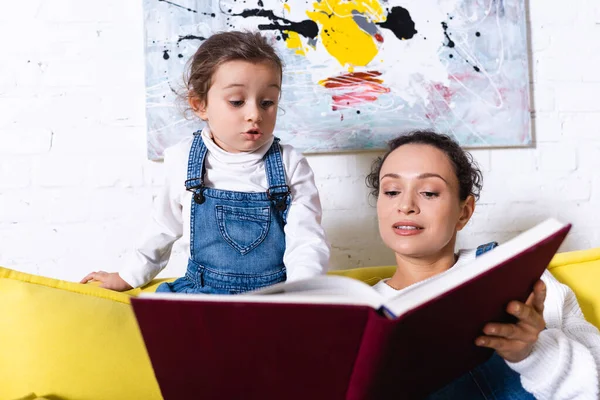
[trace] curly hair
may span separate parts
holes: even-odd
[[[379,157],[373,162],[370,173],[366,178],[366,184],[371,189],[371,195],[377,198],[379,194],[380,178],[380,174],[381,168],[387,157],[395,150],[403,145],[412,144],[422,144],[434,147],[444,152],[450,160],[459,183],[459,197],[462,202],[471,194],[477,200],[483,184],[483,177],[480,169],[471,154],[462,149],[458,143],[448,135],[440,134],[430,131],[414,131],[400,136],[392,140],[388,144],[388,150],[383,156]]]

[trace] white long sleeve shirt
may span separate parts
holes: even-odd
[[[188,159],[193,137],[189,137],[165,151],[164,162],[166,181],[164,188],[155,200],[153,212],[150,222],[141,236],[135,251],[118,275],[133,287],[142,286],[150,281],[166,266],[170,256],[173,243],[181,238],[189,256],[190,234],[190,219],[192,195],[185,187]],[[328,266],[330,250],[321,223],[322,210],[312,171],[306,159],[289,145],[281,144],[283,162],[288,185],[291,191],[292,201],[287,214],[287,222],[284,229],[286,244],[283,261],[286,268],[288,281],[304,278],[324,273]],[[204,184],[208,187],[223,190],[246,192],[265,192],[268,188],[266,173],[263,157],[272,145],[272,139],[254,152],[244,153],[228,153],[217,146],[213,141],[209,130],[205,128],[202,133],[202,138],[208,150],[205,162]]]
[[[557,281],[550,272],[545,271],[541,278],[547,286],[543,314],[547,329],[541,332],[530,356],[517,363],[506,362],[508,366],[520,374],[522,386],[537,399],[568,400],[572,399],[583,400],[600,400],[600,334],[597,328],[585,320],[574,293],[569,287]],[[460,250],[457,262],[452,268],[460,268],[475,259],[476,250]],[[401,291],[393,289],[382,280],[373,286],[379,293],[388,298],[398,295]]]

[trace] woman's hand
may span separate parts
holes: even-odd
[[[482,347],[486,347],[494,349],[498,355],[510,362],[519,362],[526,358],[531,352],[534,345],[537,341],[540,332],[545,329],[545,321],[543,317],[544,303],[546,295],[546,286],[540,279],[534,286],[533,291],[528,298],[525,304],[517,301],[511,301],[507,307],[508,313],[518,318],[518,322],[514,324],[488,323],[484,326],[483,331],[486,336],[481,336],[476,339],[475,344]]]
[[[80,283],[86,283],[90,281],[98,281],[102,283],[99,286],[99,287],[121,292],[132,289],[132,287],[120,277],[118,273],[108,273],[104,271],[99,271],[97,272],[93,272],[89,274],[80,281]]]

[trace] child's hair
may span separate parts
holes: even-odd
[[[218,67],[225,62],[237,60],[245,60],[253,63],[272,62],[279,71],[281,79],[283,70],[283,64],[272,45],[259,33],[235,31],[215,33],[204,41],[188,63],[184,77],[184,83],[187,90],[186,97],[193,96],[204,102],[211,84],[212,77]]]
[[[457,142],[447,135],[437,133],[430,131],[414,131],[391,140],[388,144],[388,150],[382,157],[378,157],[372,165],[371,172],[366,178],[367,185],[371,189],[371,194],[377,199],[379,192],[379,184],[381,168],[388,155],[401,146],[409,144],[422,144],[434,147],[444,152],[452,164],[459,183],[459,197],[462,202],[471,194],[478,200],[483,180],[482,174],[471,154],[463,150]]]

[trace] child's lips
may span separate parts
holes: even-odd
[[[246,140],[257,140],[261,138],[262,134],[262,132],[258,130],[250,130],[242,133]]]

